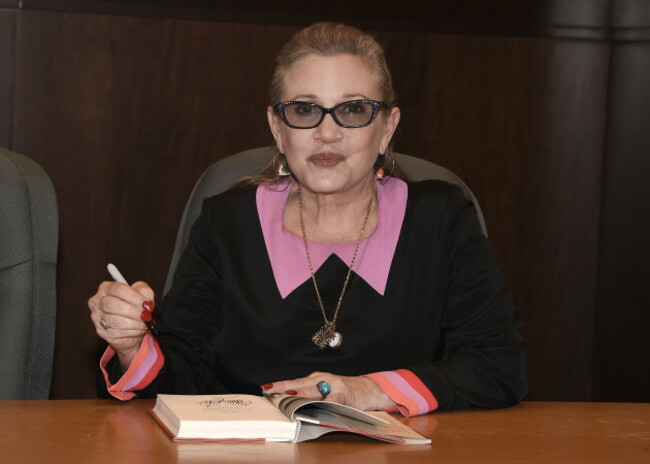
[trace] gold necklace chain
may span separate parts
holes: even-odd
[[[342,339],[342,335],[335,330],[335,323],[338,316],[341,305],[359,249],[362,238],[364,234],[367,223],[374,199],[374,192],[367,207],[363,224],[358,237],[355,250],[339,297],[332,320],[328,320],[316,280],[310,256],[305,230],[302,207],[302,200],[300,184],[297,184],[298,192],[298,209],[302,236],[312,280],[325,324],[312,336],[312,341],[322,350],[326,345],[336,349],[341,343]]]

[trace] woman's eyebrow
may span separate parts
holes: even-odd
[[[303,100],[318,100],[318,98],[316,95],[312,94],[297,94],[292,100],[292,101]]]
[[[312,94],[298,94],[293,97],[290,101],[307,101],[312,102],[320,100],[316,95]],[[349,93],[341,96],[341,102],[345,102],[345,101],[349,100],[370,99],[366,95],[359,93]]]
[[[369,99],[366,95],[358,93],[354,93],[356,94],[346,94],[342,96],[342,98],[349,99]]]

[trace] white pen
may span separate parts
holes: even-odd
[[[143,310],[141,314],[140,318],[145,324],[148,328],[151,334],[155,335],[157,332],[156,326],[153,320],[153,303],[147,301],[143,305]],[[127,284],[128,286],[128,283],[124,277],[114,264],[110,263],[107,265],[107,269],[112,278],[117,282]]]
[[[112,278],[117,282],[123,283],[128,285],[128,283],[124,277],[117,268],[114,264],[110,263],[107,265],[107,269]]]

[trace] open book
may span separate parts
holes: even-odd
[[[215,395],[173,395],[159,394],[152,414],[165,430],[177,441],[255,440],[300,442],[317,438],[329,432],[343,431],[357,434],[392,443],[407,444],[427,444],[432,442],[385,412],[364,412],[351,407],[335,403],[280,394],[272,394],[263,397],[239,394]]]

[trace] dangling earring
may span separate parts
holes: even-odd
[[[283,177],[290,176],[291,174],[285,159],[284,155],[277,153],[273,160],[273,163],[276,167],[276,171],[279,177]]]
[[[282,163],[279,163],[277,171],[279,176],[283,177],[292,175],[291,174],[291,173],[286,165]]]
[[[391,174],[394,167],[394,158],[393,158],[389,148],[383,154],[379,154],[377,160],[375,164],[375,175],[377,180],[383,180],[385,176],[389,176]],[[389,159],[393,163],[390,170],[387,174],[384,168],[387,167]]]

